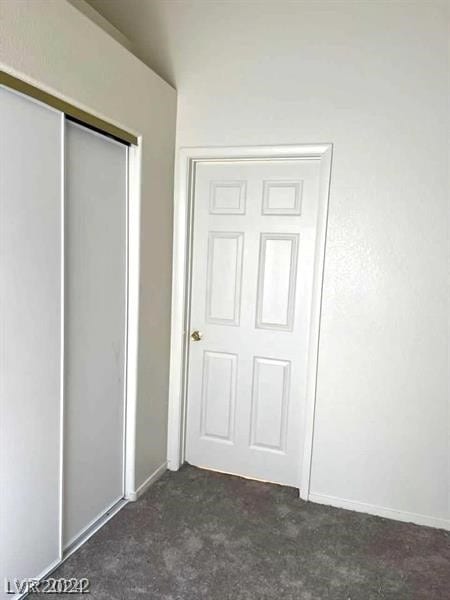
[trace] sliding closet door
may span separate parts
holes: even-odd
[[[4,577],[11,579],[11,589],[14,590],[13,578],[37,577],[58,561],[60,553],[60,504],[61,290],[62,114],[0,87],[0,586],[0,598],[4,591]]]
[[[127,183],[127,148],[118,142],[71,122],[66,121],[65,170],[65,364],[64,467],[64,546],[68,546],[123,496],[125,332],[126,310],[126,205]]]

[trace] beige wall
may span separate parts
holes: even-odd
[[[168,42],[181,48],[173,67],[179,95],[177,144],[183,146],[333,142],[334,148],[318,376],[318,389],[311,490],[332,502],[342,499],[408,513],[430,517],[437,526],[449,519],[448,316],[447,218],[448,202],[448,12],[440,2],[310,2],[290,2],[203,3],[198,19],[182,3],[176,2],[167,18],[184,32],[169,28]]]
[[[11,72],[142,136],[142,195],[141,218],[139,360],[138,379],[136,463],[136,483],[138,487],[166,458],[166,431],[169,351],[172,221],[173,154],[175,127],[176,94],[173,89],[113,39],[67,2],[60,0],[3,0],[0,4],[0,68]]]
[[[389,514],[440,525],[449,517],[447,306],[448,106],[448,2],[437,0],[419,1],[232,0],[228,1],[90,0],[107,17],[137,44],[140,55],[178,87],[177,146],[238,145],[334,142],[334,150],[318,378],[318,395],[312,471],[312,491],[328,502],[350,501],[363,510],[388,509]]]
[[[179,95],[177,146],[334,142],[334,151],[319,363],[317,408],[313,455],[312,492],[329,502],[351,501],[357,507],[386,508],[391,514],[437,525],[448,523],[449,456],[448,451],[447,275],[448,147],[448,3],[444,1],[249,1],[211,2],[207,0],[180,1],[102,0],[97,3],[112,21],[118,16],[125,23],[124,34],[133,28],[150,41],[148,58],[158,71],[176,83]],[[117,44],[66,3],[57,0],[1,3],[1,61],[133,130],[144,133],[143,225],[139,393],[138,478],[141,482],[165,457],[170,267],[171,192],[171,153],[174,93]]]

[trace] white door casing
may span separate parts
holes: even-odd
[[[169,468],[176,469],[182,461],[183,382],[188,352],[183,353],[188,315],[183,315],[183,300],[189,288],[189,279],[184,267],[189,248],[189,200],[195,173],[197,206],[194,215],[192,318],[191,328],[203,329],[203,341],[188,344],[191,352],[190,400],[193,389],[196,399],[188,404],[187,459],[194,464],[300,487],[300,466],[303,453],[308,461],[303,473],[303,498],[307,495],[314,406],[318,332],[331,151],[331,145],[268,148],[184,149],[181,154],[175,214],[173,320],[168,456]],[[210,231],[207,235],[198,234],[202,219]],[[197,211],[199,193],[207,199]],[[306,423],[305,452],[302,447]],[[253,162],[229,159],[259,159]],[[196,260],[200,251],[204,260]]]

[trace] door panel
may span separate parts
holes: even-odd
[[[125,316],[126,310],[126,179],[127,147],[74,123],[66,122],[66,206],[65,243],[66,249],[65,308],[65,405],[64,476],[64,543],[66,548],[94,521],[123,496]]]
[[[193,229],[191,304],[190,327],[203,333],[200,341],[190,341],[189,352],[186,452],[187,461],[198,466],[296,486],[300,478],[303,441],[303,411],[305,394],[318,196],[319,160],[296,160],[203,162],[196,166]]]
[[[209,232],[207,279],[207,322],[225,325],[239,325],[243,248],[243,234],[227,232]]]
[[[0,87],[0,362],[0,594],[3,598],[4,578],[33,578],[48,570],[60,557],[60,442],[61,298],[62,114]]]
[[[257,316],[256,327],[260,328],[292,330],[295,313],[295,292],[297,269],[298,235],[294,234],[261,234],[259,260],[259,269],[257,303]]]
[[[255,357],[253,367],[252,398],[251,441],[251,447],[268,448],[283,452],[286,446],[286,423],[290,386],[290,362],[267,358]]]
[[[234,410],[236,394],[236,378],[237,356],[233,354],[208,351],[204,353],[203,362],[201,433],[203,437],[216,439],[228,442],[232,442],[234,423]]]

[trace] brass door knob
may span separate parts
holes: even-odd
[[[199,341],[202,339],[203,335],[200,331],[196,330],[194,330],[191,334],[191,339],[194,341]]]

